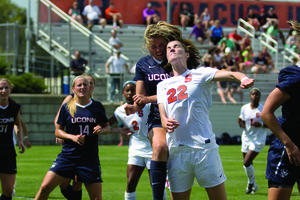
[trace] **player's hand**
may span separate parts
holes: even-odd
[[[147,100],[147,96],[141,95],[142,94],[137,94],[132,97],[135,103],[140,105],[141,104],[145,104],[149,103]]]
[[[19,153],[23,154],[25,151],[25,147],[23,143],[23,142],[18,141],[20,142],[18,142],[19,150],[20,150]]]
[[[134,133],[127,127],[122,127],[124,128],[120,128],[120,133],[127,136],[130,136]]]
[[[241,121],[241,123],[239,123],[240,128],[243,128],[244,130],[245,126],[245,121]]]
[[[93,134],[101,134],[102,130],[103,130],[101,126],[99,125],[95,126],[94,129]]]
[[[136,106],[128,104],[127,103],[124,107],[126,116],[127,115],[133,114],[138,111],[137,110]]]
[[[80,145],[81,146],[83,146],[85,142],[85,135],[75,135],[72,137],[72,141]]]
[[[296,166],[300,166],[300,153],[298,148],[294,143],[290,143],[292,144],[286,145],[286,150],[290,163],[296,165]]]
[[[31,148],[31,144],[28,139],[27,137],[25,140],[25,143],[27,148]]]
[[[56,139],[56,143],[60,145],[63,145],[64,141],[63,139],[57,138]]]
[[[255,81],[256,80],[252,79],[248,78],[248,79],[243,80],[243,82],[241,82],[240,87],[244,89],[247,89],[253,86]]]
[[[168,118],[166,123],[167,129],[167,131],[170,133],[174,132],[175,129],[179,126],[181,125],[173,118],[169,118],[169,120]]]

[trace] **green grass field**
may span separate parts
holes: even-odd
[[[240,146],[233,146],[220,146],[220,153],[225,173],[227,177],[225,184],[229,200],[263,200],[267,199],[267,181],[265,178],[265,170],[268,146],[267,145],[255,160],[254,165],[257,184],[258,184],[260,188],[255,195],[246,195],[245,192],[247,180],[243,166],[242,158],[242,154],[240,151]],[[46,173],[50,167],[53,161],[57,156],[61,149],[61,146],[34,146],[30,149],[27,149],[23,155],[18,154],[17,161],[18,167],[16,191],[16,196],[12,199],[33,199],[41,184]],[[113,146],[99,146],[99,153],[102,171],[103,185],[103,200],[120,200],[124,199],[124,194],[126,187],[126,172],[127,154],[128,146],[119,147],[117,145]],[[145,171],[140,180],[137,189],[137,200],[152,200],[152,194],[147,171]],[[197,183],[192,188],[191,200],[199,199],[204,200],[208,198],[204,189],[199,187]],[[49,199],[64,199],[58,187],[51,193]],[[300,196],[296,188],[294,188],[291,199],[300,199]],[[87,191],[83,188],[83,199],[88,199]],[[168,193],[168,199],[170,199],[170,195]]]

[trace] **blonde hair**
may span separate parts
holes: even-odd
[[[296,32],[296,34],[298,42],[299,42],[299,35],[300,27],[300,23],[294,20],[289,20],[291,21],[286,21],[291,24],[291,26]],[[300,46],[300,45],[298,45],[298,49]]]
[[[157,38],[162,37],[167,43],[171,41],[177,40],[181,40],[182,38],[182,33],[180,29],[175,26],[163,21],[160,21],[156,24],[154,24],[150,25],[146,28],[144,36],[146,48],[149,48],[150,46],[150,40],[153,38]]]
[[[74,98],[71,99],[67,104],[67,109],[68,109],[70,114],[73,118],[75,117],[75,113],[77,112],[76,102],[77,98],[78,98],[76,94],[74,92]],[[87,82],[88,84],[89,82],[86,77],[87,76],[81,75],[76,77],[72,80],[72,89],[75,85],[75,81],[79,78],[84,78]]]
[[[6,78],[0,78],[0,82],[2,82],[3,81],[8,83],[11,90],[12,89],[15,87],[14,84],[13,84]]]

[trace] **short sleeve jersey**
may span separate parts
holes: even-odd
[[[13,132],[14,126],[16,118],[20,110],[21,106],[21,105],[13,101],[9,101],[8,105],[4,107],[0,107],[0,155],[3,156],[16,156],[15,147],[14,149]]]
[[[81,58],[77,59],[79,60],[73,59],[71,60],[70,65],[71,68],[85,71],[85,70],[84,66],[88,63],[87,62],[85,59]]]
[[[216,28],[216,27],[214,24],[211,28],[212,33],[211,37],[222,37],[222,30],[223,30],[221,26],[218,27],[220,28]]]
[[[241,108],[239,119],[240,117],[244,122],[245,120],[245,128],[242,133],[242,141],[247,142],[255,140],[258,143],[265,144],[266,136],[266,130],[265,128],[257,127],[252,126],[253,121],[257,121],[261,123],[263,123],[263,121],[260,114],[261,114],[263,107],[263,106],[261,103],[257,108],[253,109],[251,108],[250,103],[246,104]]]
[[[163,67],[163,66],[167,63],[163,62],[160,64],[155,61],[152,56],[147,55],[139,60],[136,65],[136,73],[134,79],[134,81],[138,81],[140,80],[145,82],[145,84],[147,96],[152,96],[157,94],[157,84],[161,81],[166,79],[170,77],[171,75],[165,71]],[[156,119],[160,120],[158,107],[157,104],[152,104],[150,118],[152,117],[152,114],[156,114],[155,115],[154,119]]]
[[[148,116],[150,112],[150,105],[152,104],[146,104],[144,108],[138,112],[134,114],[127,116],[124,109],[125,104],[117,108],[113,115],[119,120],[117,121],[122,123],[132,131],[134,133],[130,136],[129,147],[129,155],[133,156],[137,156],[151,158],[152,156],[152,148],[149,141],[147,136],[148,132],[147,125],[146,126]]]
[[[127,63],[125,59],[120,56],[118,59],[115,55],[109,58],[107,62],[110,63],[109,68],[109,73],[112,74],[119,74],[123,73],[123,66]]]
[[[217,71],[217,69],[201,67],[197,69],[188,70],[179,76],[173,77],[165,80],[158,84],[158,92],[157,96],[158,100],[158,104],[163,103],[168,118],[172,117],[180,123],[180,126],[172,133],[167,133],[167,140],[169,149],[183,145],[193,148],[205,149],[216,148],[215,137],[209,117],[209,113],[212,103],[212,88],[215,83],[211,81]]]
[[[91,102],[84,106],[77,104],[77,111],[73,118],[71,115],[65,104],[61,108],[57,123],[65,127],[65,132],[70,134],[77,135],[85,135],[85,142],[82,146],[76,143],[71,140],[65,140],[63,145],[62,152],[58,155],[79,162],[88,162],[94,159],[98,158],[98,135],[93,133],[94,127],[108,122],[108,120],[103,105],[99,102],[91,100]]]
[[[95,6],[87,5],[84,9],[82,13],[82,15],[86,15],[89,20],[99,19],[99,16],[101,16],[101,12],[98,6],[94,5]]]
[[[281,70],[278,77],[278,83],[275,87],[279,88],[288,94],[290,97],[287,101],[282,104],[282,116],[280,122],[282,128],[295,144],[299,147],[300,147],[300,134],[298,134],[294,131],[299,129],[300,119],[300,108],[299,104],[300,100],[300,94],[299,90],[300,86],[300,67],[298,66],[290,66]]]
[[[106,19],[109,19],[113,17],[108,14],[110,13],[118,13],[118,11],[114,8],[111,12],[111,8],[109,6],[105,11],[105,15]]]

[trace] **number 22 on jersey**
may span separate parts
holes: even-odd
[[[181,100],[188,98],[188,94],[186,93],[187,87],[186,85],[180,85],[177,89],[173,88],[169,89],[167,93],[168,97],[168,103],[170,104],[178,100],[180,101]],[[192,75],[187,75],[186,77],[185,75],[185,81],[183,82],[187,83],[192,81]]]

